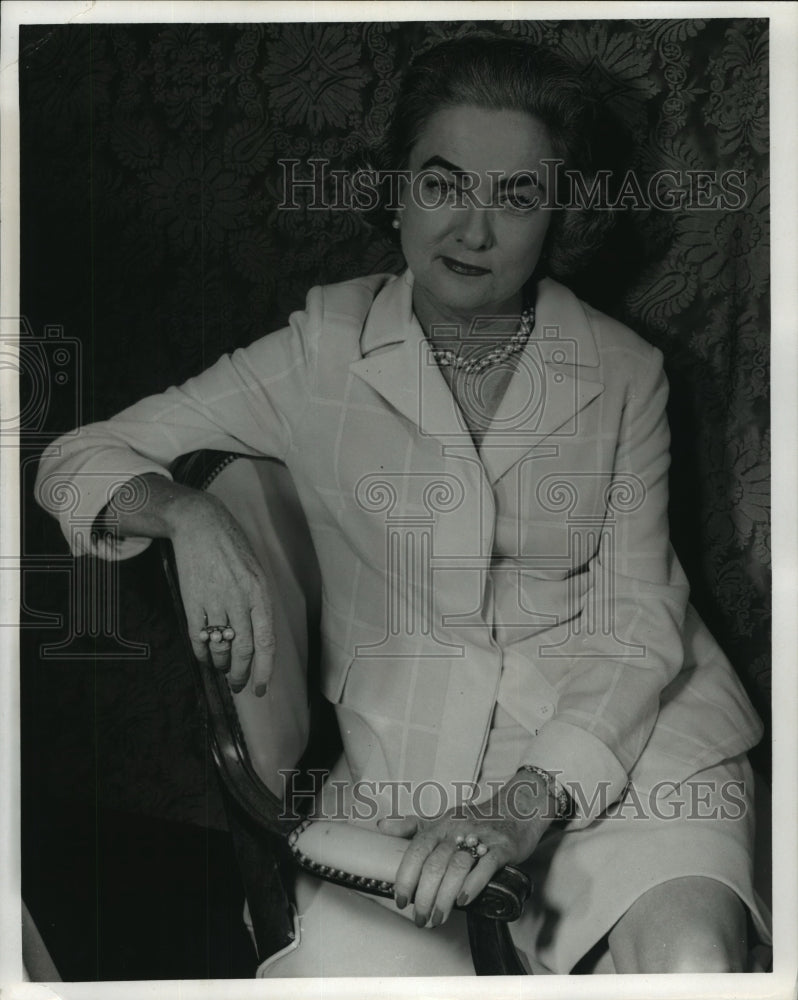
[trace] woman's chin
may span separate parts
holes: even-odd
[[[456,275],[452,273],[447,279],[438,283],[436,288],[430,289],[431,297],[439,303],[445,310],[457,313],[463,312],[471,314],[478,310],[490,312],[495,312],[496,294],[488,275],[483,278],[475,278]]]

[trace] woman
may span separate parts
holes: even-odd
[[[752,886],[753,785],[745,754],[761,737],[761,726],[730,667],[687,602],[687,582],[668,544],[666,387],[660,354],[624,327],[582,303],[545,273],[586,250],[592,229],[582,213],[557,207],[552,162],[588,176],[589,108],[577,78],[555,58],[522,42],[471,39],[442,45],[418,59],[407,75],[386,147],[391,166],[402,173],[394,221],[409,269],[399,277],[378,275],[310,291],[305,310],[292,315],[289,326],[222,360],[198,377],[66,438],[41,460],[38,499],[55,511],[57,487],[69,480],[77,487],[77,506],[61,516],[68,535],[72,518],[94,521],[109,503],[122,537],[86,543],[107,558],[132,556],[158,535],[172,538],[195,654],[227,672],[233,691],[268,689],[274,646],[269,583],[237,524],[212,497],[171,484],[165,469],[178,454],[207,447],[282,458],[292,473],[314,537],[324,584],[324,694],[337,705],[345,752],[339,770],[349,784],[434,790],[439,808],[411,793],[412,813],[398,820],[390,802],[378,796],[379,829],[410,839],[396,879],[395,907],[421,926],[440,926],[506,863],[525,864],[536,882],[535,901],[515,939],[550,971],[566,973],[604,941],[617,972],[740,971],[746,967],[748,915],[767,937],[767,916]],[[474,783],[477,794],[459,809],[464,784]]]

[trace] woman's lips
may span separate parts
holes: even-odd
[[[490,273],[489,269],[478,267],[473,265],[469,265],[450,257],[442,256],[441,259],[446,267],[455,273],[466,276],[482,276]]]

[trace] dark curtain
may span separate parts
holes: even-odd
[[[77,613],[75,593],[88,584],[70,564],[56,528],[29,500],[36,457],[44,441],[82,421],[104,418],[139,398],[187,378],[227,351],[281,326],[312,285],[402,266],[395,245],[355,212],[310,209],[280,210],[283,158],[324,158],[342,167],[379,136],[389,118],[403,67],[413,52],[440,39],[476,32],[523,35],[552,46],[579,63],[619,128],[606,138],[643,184],[659,170],[733,172],[741,203],[731,208],[645,209],[631,201],[605,251],[572,285],[585,299],[622,320],[665,352],[672,392],[672,533],[693,588],[692,598],[739,672],[762,715],[769,713],[770,524],[769,520],[768,71],[767,21],[763,19],[300,24],[30,26],[21,31],[22,213],[22,302],[29,367],[21,373],[27,421],[23,453],[24,528],[23,763],[26,786],[38,795],[92,795],[108,805],[203,823],[222,823],[206,760],[193,694],[151,553],[115,570],[106,579],[106,627]]]

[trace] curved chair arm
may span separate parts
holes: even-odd
[[[305,871],[329,881],[370,894],[392,899],[396,871],[408,844],[407,840],[354,826],[343,821],[306,819],[298,824],[288,837],[288,843],[295,861]],[[512,866],[505,866],[494,877],[483,892],[470,905],[471,913],[492,919],[510,922],[520,918],[530,889],[529,879],[523,872]]]
[[[181,618],[181,629],[188,660],[192,665],[198,696],[207,714],[208,729],[207,734],[216,767],[225,789],[245,815],[274,834],[285,836],[296,826],[296,817],[286,817],[282,802],[260,779],[251,763],[244,736],[225,674],[196,660],[188,633],[171,542],[160,539],[162,561],[173,602]]]
[[[407,842],[398,838],[360,829],[340,821],[320,820],[304,820],[289,836],[288,840],[294,859],[302,869],[316,876],[357,891],[388,898],[393,896],[393,878]],[[522,871],[508,865],[498,871],[483,892],[466,907],[470,950],[476,975],[526,975],[527,971],[519,960],[507,924],[519,918],[530,892],[530,881]]]
[[[264,783],[253,765],[226,676],[212,666],[200,663],[194,656],[186,624],[171,544],[163,539],[161,549],[165,573],[180,621],[188,661],[192,666],[199,699],[206,712],[208,736],[215,764],[226,795],[247,819],[250,828],[271,835],[277,853],[317,876],[368,894],[390,897],[392,893],[391,875],[376,879],[367,872],[351,871],[360,859],[354,856],[346,866],[326,864],[323,858],[315,858],[301,851],[302,835],[308,828],[308,821],[300,821]],[[507,924],[520,916],[530,892],[529,880],[523,872],[508,865],[496,874],[482,893],[466,907],[472,956],[477,975],[527,974],[515,952]],[[221,471],[239,456],[213,452],[197,452],[179,459],[172,471],[176,480],[199,489],[207,488]],[[371,836],[386,843],[398,839],[374,832]],[[280,923],[280,937],[291,936],[284,919]]]

